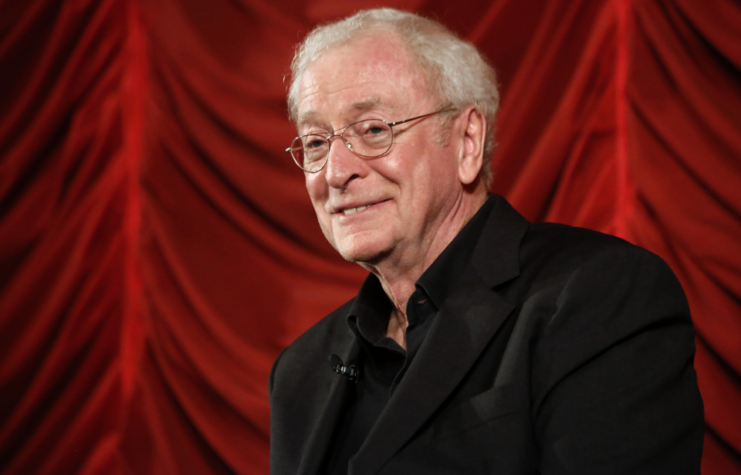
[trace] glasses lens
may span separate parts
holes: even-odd
[[[368,158],[378,157],[384,154],[390,149],[393,138],[392,131],[388,124],[380,120],[373,119],[358,122],[348,127],[343,134],[343,138],[350,143],[352,150],[359,155]]]
[[[298,165],[305,170],[311,172],[321,169],[327,157],[328,151],[328,142],[325,137],[318,135],[308,135],[297,137],[293,142],[291,148],[291,154]]]

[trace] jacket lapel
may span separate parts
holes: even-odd
[[[471,261],[459,283],[440,309],[424,342],[406,374],[360,450],[350,462],[350,473],[354,475],[369,475],[377,473],[414,435],[442,404],[464,377],[515,307],[491,289],[519,275],[519,245],[530,224],[502,198],[494,196],[495,203],[487,223],[478,242]]]
[[[514,307],[496,294],[479,283],[475,285],[462,281],[440,310],[420,350],[364,444],[350,465],[350,474],[372,474],[377,472],[419,429],[445,400],[463,378]]]
[[[316,421],[306,445],[296,475],[314,475],[319,473],[320,467],[326,454],[339,418],[342,412],[349,387],[352,383],[345,377],[333,373],[329,363],[329,356],[334,353],[338,355],[345,364],[356,361],[360,352],[360,348],[356,341],[354,336],[348,327],[348,338],[335,348],[331,348],[327,353],[327,363],[326,370],[332,380],[328,396],[321,411],[317,413]]]

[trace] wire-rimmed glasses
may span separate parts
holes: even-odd
[[[393,143],[393,127],[405,123],[450,110],[450,108],[444,108],[433,112],[404,120],[389,123],[380,119],[367,119],[353,123],[343,128],[335,130],[331,135],[311,134],[296,137],[285,152],[291,154],[295,163],[303,170],[309,173],[316,173],[323,169],[328,160],[332,137],[339,137],[351,152],[362,158],[369,159],[380,157],[389,151]]]

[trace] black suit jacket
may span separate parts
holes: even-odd
[[[703,410],[693,365],[694,347],[693,330],[686,299],[673,273],[659,257],[619,239],[587,230],[552,224],[530,224],[499,196],[496,200],[466,271],[438,313],[425,341],[363,446],[350,463],[350,475],[391,474],[698,474],[703,436]],[[332,438],[350,382],[331,371],[327,358],[333,353],[352,363],[360,349],[346,322],[349,302],[312,327],[279,356],[270,375],[271,423],[271,475],[318,473]]]

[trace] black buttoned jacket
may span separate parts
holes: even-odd
[[[349,475],[390,474],[593,474],[699,474],[703,432],[703,409],[693,366],[694,336],[688,306],[680,285],[667,265],[653,254],[614,237],[563,225],[529,223],[501,197],[493,196],[495,202],[466,269],[441,308],[416,357],[359,452],[350,460]],[[328,355],[337,354],[346,362],[356,359],[359,347],[345,320],[352,301],[325,317],[280,354],[271,371],[269,384],[271,408],[271,475],[318,474],[336,426],[349,382],[328,369]]]

